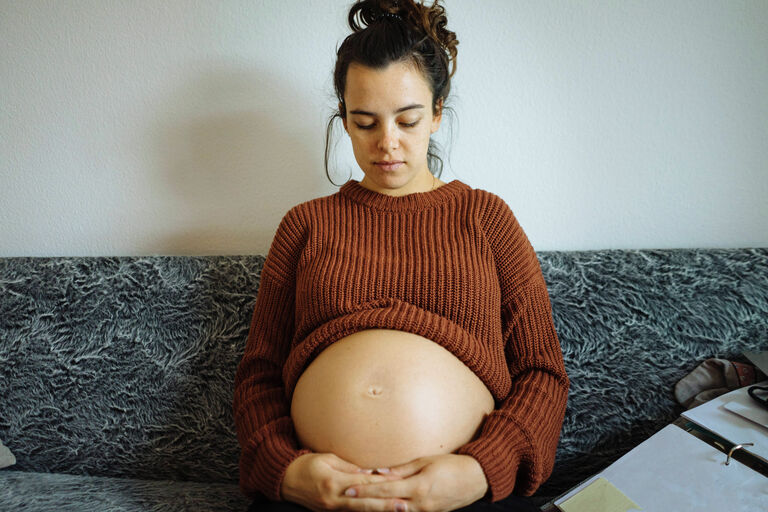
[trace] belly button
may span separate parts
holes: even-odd
[[[368,395],[373,397],[381,395],[383,391],[381,387],[379,386],[369,386],[368,391]]]

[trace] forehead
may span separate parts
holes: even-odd
[[[380,105],[399,107],[406,102],[418,102],[428,105],[431,94],[427,83],[422,74],[413,66],[401,63],[393,63],[382,69],[374,69],[354,62],[349,65],[346,78],[345,101],[350,109],[358,107],[369,107]]]

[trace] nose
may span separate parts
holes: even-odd
[[[397,149],[398,141],[398,135],[396,127],[392,126],[388,124],[382,124],[382,129],[379,138],[378,143],[379,149],[385,152],[388,152],[394,149]]]

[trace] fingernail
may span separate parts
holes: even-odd
[[[390,469],[388,468],[377,468],[377,472],[382,473],[390,473]]]
[[[396,511],[399,512],[405,512],[406,510],[406,506],[404,503],[400,502],[398,502],[395,507]]]
[[[372,469],[360,469],[359,471],[362,473],[372,474],[374,470]]]
[[[345,495],[348,496],[356,496],[357,494],[356,490],[354,488],[350,488],[345,491]]]

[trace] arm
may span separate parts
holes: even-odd
[[[258,492],[275,501],[281,501],[280,488],[288,465],[299,456],[312,451],[307,449],[301,449],[296,436],[282,379],[282,370],[290,348],[294,331],[294,289],[289,272],[293,261],[297,255],[301,240],[295,219],[289,213],[282,220],[262,269],[258,291],[244,353],[235,373],[233,405],[234,419],[241,452],[239,463],[240,489],[248,497],[255,498]]]
[[[490,488],[483,501],[499,501],[512,493],[529,496],[550,476],[564,416],[569,385],[558,338],[553,323],[549,296],[540,266],[532,247],[508,206],[499,199],[488,224],[488,236],[494,251],[502,292],[501,321],[506,360],[512,381],[511,389],[498,408],[491,412],[483,422],[478,437],[459,448],[455,453],[473,456],[484,470]]]

